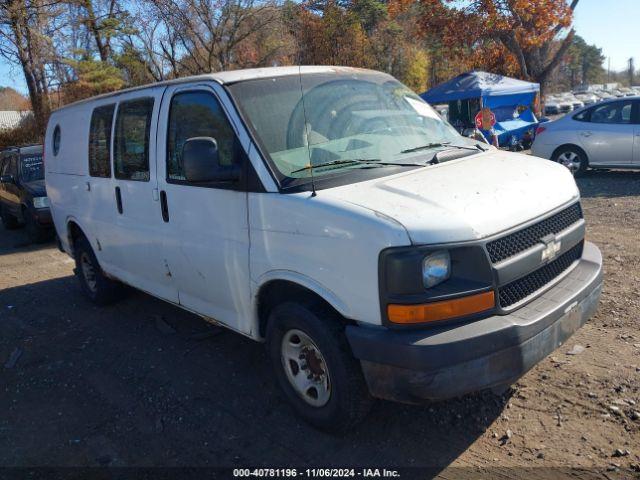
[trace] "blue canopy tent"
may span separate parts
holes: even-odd
[[[449,103],[449,119],[456,127],[465,128],[473,126],[473,121],[478,111],[483,108],[488,108],[494,113],[497,122],[493,129],[498,138],[500,145],[507,145],[515,141],[521,141],[526,132],[533,130],[538,122],[533,111],[540,88],[538,84],[481,71],[471,71],[460,75],[429,90],[420,95],[424,100],[432,104]],[[485,136],[490,136],[490,132],[484,131]]]

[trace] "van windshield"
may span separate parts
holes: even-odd
[[[425,150],[449,148],[453,145],[470,145],[465,139],[433,109],[411,90],[388,75],[376,72],[331,71],[242,81],[228,87],[246,122],[252,130],[283,184],[307,182],[312,173],[315,178],[329,175],[354,173],[358,169],[385,168],[426,162]],[[313,173],[308,166],[313,164]]]
[[[21,180],[26,183],[44,179],[44,169],[43,156],[40,154],[35,154],[31,155],[24,155],[21,157],[20,174]]]

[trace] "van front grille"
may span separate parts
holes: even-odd
[[[550,234],[556,234],[569,227],[579,221],[583,216],[580,203],[576,203],[554,215],[523,229],[503,237],[490,242],[486,246],[491,260],[494,264],[511,257],[535,245],[540,242],[542,238]]]
[[[582,255],[584,242],[582,241],[553,261],[547,264],[527,275],[504,286],[499,288],[499,300],[501,308],[507,308],[517,303],[531,295],[551,282],[565,271],[576,261],[580,259]]]

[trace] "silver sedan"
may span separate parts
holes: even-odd
[[[640,168],[640,97],[628,97],[626,98],[609,100],[587,107],[566,115],[556,121],[540,124],[537,130],[535,140],[532,146],[532,155],[549,159],[561,163],[571,170],[574,175],[582,174],[589,168]]]

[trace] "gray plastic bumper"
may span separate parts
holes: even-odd
[[[428,400],[442,400],[480,390],[513,383],[536,364],[564,343],[596,310],[602,287],[602,258],[597,246],[586,242],[581,260],[560,282],[523,307],[507,315],[497,315],[470,323],[425,329],[400,331],[362,326],[348,326],[346,332],[355,357],[361,361],[364,374],[372,395],[381,398],[412,403]]]

